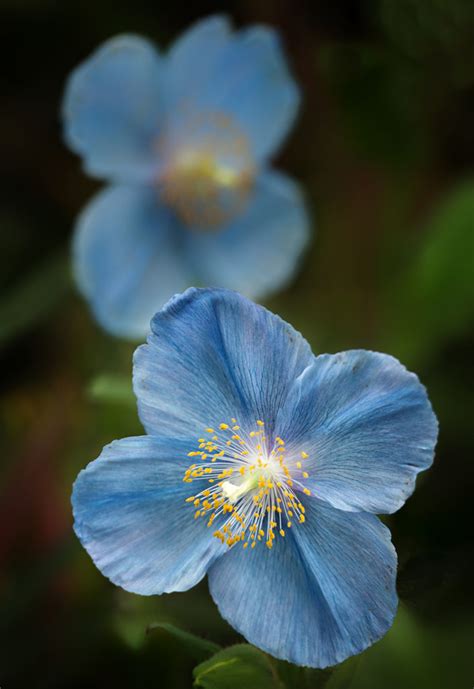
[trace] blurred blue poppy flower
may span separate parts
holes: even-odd
[[[233,33],[226,18],[217,16],[199,22],[178,39],[166,55],[159,54],[148,40],[126,34],[109,40],[70,75],[63,103],[65,138],[70,147],[82,157],[88,174],[110,181],[111,185],[95,197],[78,218],[74,242],[74,261],[78,284],[102,326],[120,336],[139,338],[147,333],[151,316],[174,294],[193,284],[226,286],[258,299],[284,286],[291,276],[309,236],[309,223],[299,187],[292,180],[267,166],[293,123],[299,104],[299,91],[288,70],[276,32],[258,25]]]
[[[134,383],[140,417],[148,435],[114,441],[77,477],[72,497],[76,533],[97,566],[111,581],[129,591],[145,595],[188,590],[208,574],[211,593],[224,618],[255,645],[276,656],[303,665],[325,668],[361,651],[381,637],[391,625],[396,611],[396,556],[388,530],[374,514],[396,512],[414,490],[416,475],[432,464],[438,425],[423,385],[392,356],[361,350],[314,356],[303,337],[275,315],[235,293],[218,289],[191,289],[171,300],[154,318],[148,343],[138,348],[134,360]]]

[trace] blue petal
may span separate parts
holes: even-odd
[[[267,431],[271,432],[276,414],[286,397],[292,382],[313,359],[307,342],[286,323],[262,307],[254,304],[236,293],[220,289],[190,289],[170,302],[152,321],[152,332],[146,344],[136,350],[134,365],[134,385],[141,419],[148,433],[168,434],[178,437],[198,437],[206,427],[229,421],[233,416],[246,427],[254,427],[256,419],[265,419]]]
[[[208,44],[203,38],[201,45],[202,58],[195,57],[200,81],[195,81],[194,70],[184,61],[177,61],[176,69],[171,62],[168,77],[170,84],[176,79],[182,86],[182,102],[192,111],[201,116],[206,112],[230,117],[249,140],[254,159],[258,163],[273,155],[286,136],[294,121],[299,107],[299,90],[288,69],[278,36],[275,31],[258,25],[235,34],[231,40],[227,40],[223,30]],[[192,51],[199,50],[199,35],[197,35]],[[188,80],[183,73],[183,64],[188,65]]]
[[[267,171],[259,177],[249,205],[242,215],[217,232],[195,232],[191,234],[189,246],[195,265],[195,272],[201,284],[216,285],[236,290],[248,297],[259,299],[284,286],[293,275],[299,259],[309,239],[309,219],[299,187],[290,179],[273,171]]]
[[[225,548],[212,534],[205,521],[194,519],[194,510],[184,501],[191,493],[189,485],[181,480],[189,465],[188,444],[174,440],[144,436],[116,441],[104,448],[101,456],[80,473],[75,483],[72,498],[76,533],[100,571],[114,583],[129,591],[144,595],[187,590],[202,579],[211,563]]]
[[[277,537],[271,551],[259,543],[255,549],[244,550],[238,545],[212,565],[209,571],[210,591],[223,617],[249,641],[272,655],[300,665],[322,668],[340,662],[349,656],[360,652],[384,635],[392,623],[398,605],[395,587],[396,553],[391,543],[389,531],[375,516],[361,513],[356,514],[339,511],[314,498],[306,502],[306,522],[291,529],[284,538]]]
[[[96,317],[103,327],[115,334],[126,337],[141,339],[148,331],[151,317],[173,294],[186,288],[191,283],[190,272],[185,263],[183,245],[187,240],[182,227],[166,209],[158,205],[158,200],[153,188],[141,187],[114,186],[107,189],[96,196],[79,217],[74,238],[74,265],[79,286],[90,302]]]
[[[116,179],[151,179],[157,172],[157,153],[154,149],[162,112],[162,66],[161,59],[150,42],[137,36],[126,35],[116,37],[106,42],[72,73],[69,79],[63,101],[63,115],[66,140],[70,147],[84,158],[85,167],[89,173],[101,177]]]
[[[172,108],[180,108],[194,98],[202,87],[203,81],[208,79],[210,70],[214,67],[222,51],[227,45],[231,37],[231,28],[227,16],[214,15],[199,21],[194,24],[177,39],[171,48],[166,59],[166,102],[168,110],[173,117]]]
[[[338,509],[383,513],[393,512],[400,508],[414,489],[417,473],[431,466],[437,435],[437,422],[424,388],[415,374],[409,372],[395,359],[388,355],[360,350],[355,350],[332,355],[317,356],[313,364],[296,383],[286,404],[281,410],[277,425],[278,431],[287,441],[287,452],[303,450],[310,455],[306,465],[311,478],[306,483],[318,497],[326,500]]]

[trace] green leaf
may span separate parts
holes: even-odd
[[[131,376],[122,376],[118,375],[102,374],[93,380],[90,384],[88,390],[89,395],[93,400],[103,402],[110,402],[129,405],[135,407],[136,401],[132,386]]]
[[[69,262],[62,253],[46,260],[41,266],[18,282],[3,298],[0,304],[0,346],[5,344],[11,339],[22,334],[28,329],[46,317],[60,302],[70,289],[71,283],[69,268]]]
[[[437,351],[449,339],[461,335],[474,321],[474,180],[457,188],[446,197],[434,212],[424,231],[422,244],[407,268],[395,283],[388,287],[387,300],[387,320],[385,337],[393,352],[410,364]]]
[[[193,672],[195,686],[207,689],[282,689],[282,686],[272,662],[269,657],[257,649],[247,644],[242,644],[229,647],[220,651],[209,660],[197,666]]]
[[[149,625],[147,629],[147,634],[152,631],[159,630],[165,631],[177,639],[186,649],[190,656],[199,661],[221,650],[221,648],[218,644],[185,631],[167,622],[156,622]]]

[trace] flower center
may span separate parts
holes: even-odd
[[[207,437],[198,438],[198,449],[189,452],[187,456],[199,458],[199,463],[191,465],[186,471],[183,480],[186,484],[196,482],[206,487],[185,500],[196,508],[194,519],[206,518],[208,527],[219,525],[212,535],[230,547],[242,540],[244,548],[256,546],[257,542],[264,541],[270,550],[277,535],[284,537],[287,529],[292,528],[293,523],[305,523],[305,509],[298,494],[312,495],[303,481],[310,476],[301,463],[309,457],[303,450],[298,457],[286,456],[285,441],[277,436],[272,442],[266,435],[263,421],[257,420],[254,428],[246,434],[235,419],[228,423],[221,423],[217,429],[206,428]]]
[[[215,114],[200,116],[187,114],[180,128],[180,138],[176,142],[170,134],[163,136],[159,143],[160,154],[165,161],[164,171],[157,182],[164,201],[174,209],[187,226],[203,230],[214,230],[231,220],[245,209],[252,187],[254,176],[253,163],[247,139],[232,120],[226,116]]]

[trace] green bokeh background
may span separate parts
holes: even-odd
[[[474,198],[474,6],[471,0],[405,0],[341,1],[243,0],[232,3],[192,2],[3,0],[1,32],[9,81],[2,90],[0,246],[1,467],[0,472],[0,687],[60,689],[107,687],[178,689],[191,686],[196,654],[165,628],[144,633],[150,623],[169,623],[225,646],[243,641],[220,619],[204,582],[191,592],[142,599],[115,588],[96,570],[72,533],[69,497],[74,476],[113,438],[141,433],[130,388],[132,345],[110,338],[94,324],[70,277],[69,248],[74,218],[99,185],[82,174],[79,161],[62,144],[58,113],[63,84],[69,71],[104,39],[123,31],[144,33],[165,46],[194,19],[216,11],[228,11],[239,25],[263,21],[278,27],[305,97],[301,116],[277,164],[302,181],[317,231],[293,285],[267,304],[302,332],[318,353],[361,347],[390,352],[418,373],[428,388],[442,427],[435,466],[419,479],[416,492],[403,509],[388,520],[399,555],[400,610],[392,630],[375,646],[331,672],[298,671],[281,662],[274,669],[287,688],[338,689],[460,689],[474,685],[472,658],[474,627],[472,509],[474,490],[473,429]]]

